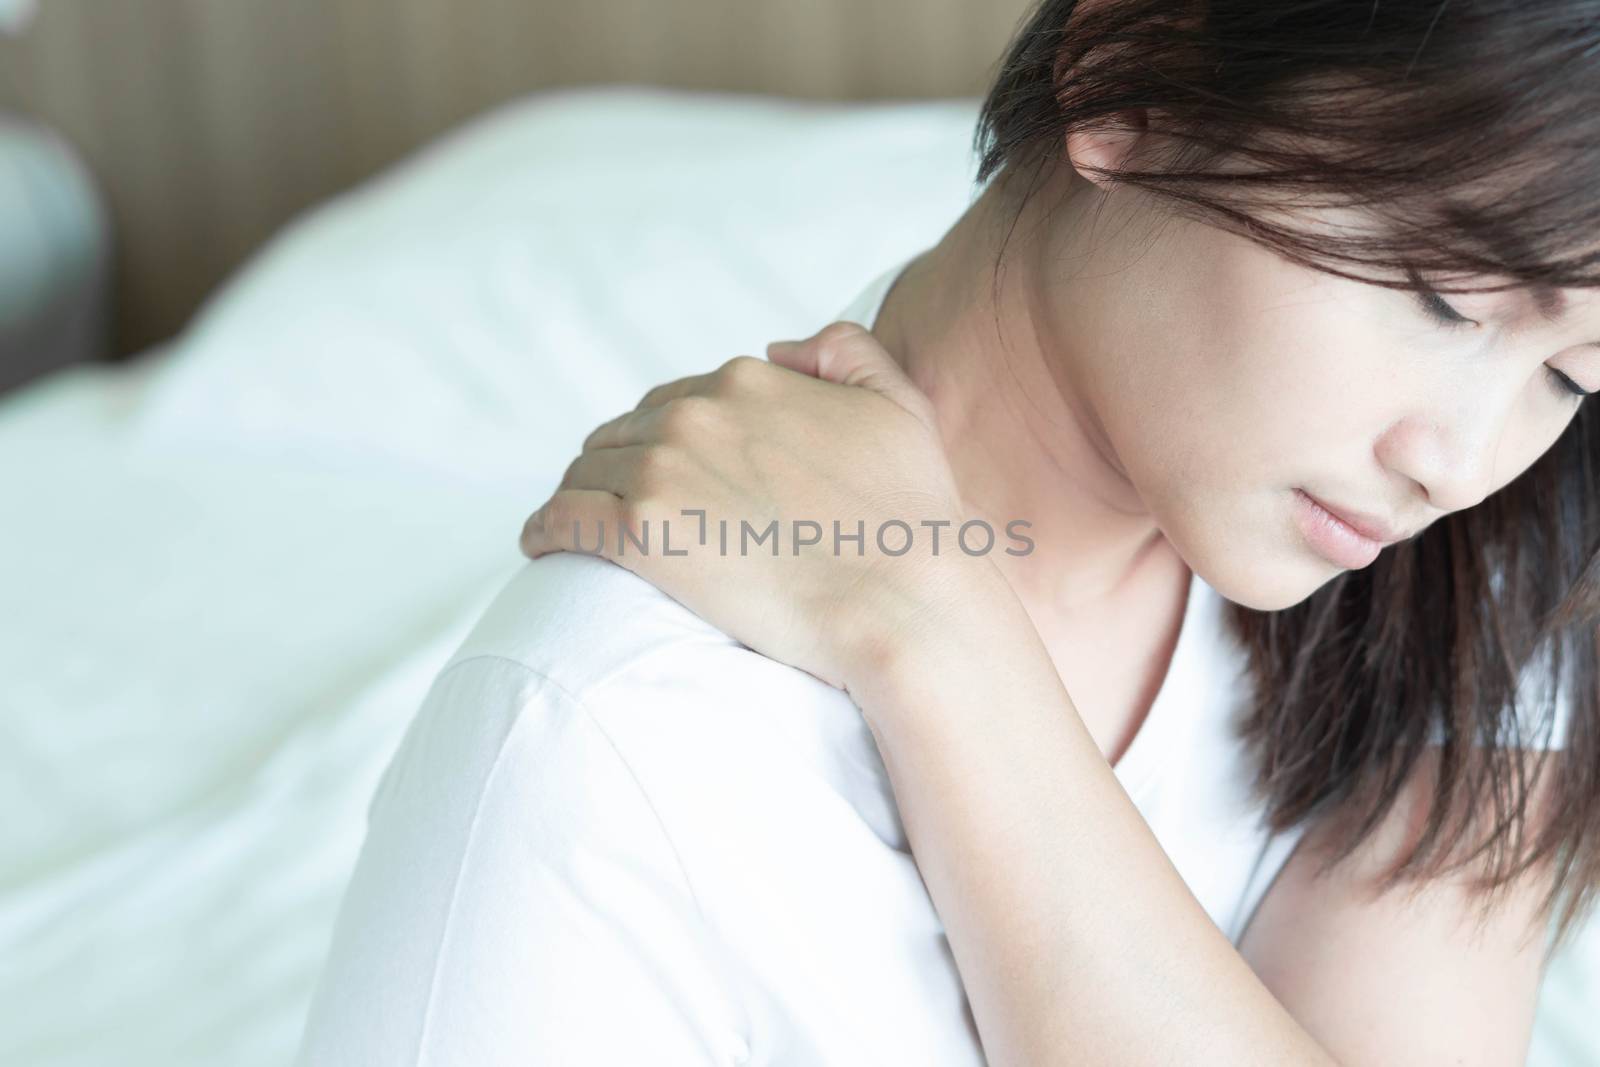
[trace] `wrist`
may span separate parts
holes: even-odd
[[[844,670],[844,688],[864,711],[891,702],[907,683],[924,676],[930,667],[958,651],[969,651],[984,641],[1005,640],[1013,626],[1023,626],[1025,635],[1037,640],[1032,624],[1004,576],[988,558],[962,555],[928,558],[911,573],[897,572],[882,583],[881,596],[866,598],[870,603],[850,642],[851,652]]]

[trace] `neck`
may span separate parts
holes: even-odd
[[[993,558],[1034,617],[1067,615],[1116,598],[1152,566],[1170,564],[1175,555],[1115,459],[1079,370],[1086,355],[1070,335],[1072,294],[1047,270],[1062,252],[1044,245],[1037,236],[1048,230],[1029,209],[1013,227],[998,181],[992,184],[936,246],[914,260],[889,291],[872,332],[932,402],[965,509],[964,519],[983,518],[997,531]],[[1019,531],[1035,541],[1029,556],[1006,555],[1006,524],[1018,518],[1032,523]],[[1031,200],[1030,210],[1060,193],[1046,187]],[[1056,210],[1072,210],[1093,195],[1077,195]],[[1050,321],[1069,324],[1053,336]]]

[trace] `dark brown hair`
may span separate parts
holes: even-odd
[[[1503,284],[1431,285],[1439,291],[1497,291],[1515,286],[1578,288],[1600,283],[1600,0],[1314,0],[1268,4],[1255,0],[1041,0],[1023,20],[983,104],[976,140],[980,183],[997,177],[1026,198],[1061,157],[1069,130],[1121,127],[1128,113],[1143,110],[1162,150],[1157,165],[1099,172],[1156,194],[1177,214],[1237,232],[1302,265],[1393,288],[1419,289],[1422,275],[1502,277]],[[1231,605],[1228,620],[1249,651],[1255,703],[1242,728],[1259,759],[1258,791],[1275,830],[1338,814],[1326,868],[1350,855],[1381,822],[1430,751],[1438,757],[1426,822],[1385,877],[1385,888],[1475,865],[1485,907],[1524,870],[1547,867],[1553,875],[1543,915],[1559,915],[1553,949],[1593,904],[1600,881],[1600,693],[1596,642],[1600,603],[1600,401],[1586,401],[1556,443],[1522,475],[1475,507],[1447,515],[1362,570],[1345,572],[1290,609],[1268,613]],[[1376,225],[1333,234],[1295,226],[1293,213],[1262,209],[1269,203],[1355,206]],[[1561,704],[1566,728],[1549,749]],[[1549,817],[1530,814],[1536,792]]]

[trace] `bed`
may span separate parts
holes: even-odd
[[[69,368],[0,399],[0,811],[0,1062],[8,1065],[283,1064],[290,1060],[376,780],[431,679],[491,595],[520,564],[515,537],[528,508],[549,493],[589,428],[634,404],[648,386],[814,330],[887,266],[932,243],[971,200],[973,99],[850,105],[615,87],[540,94],[484,115],[353,191],[298,218],[208,302],[182,334],[126,365]],[[1549,971],[1530,1063],[1543,1067],[1600,1062],[1600,1036],[1585,1029],[1600,998],[1600,938],[1592,927]]]

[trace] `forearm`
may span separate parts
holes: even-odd
[[[853,693],[876,736],[918,865],[947,932],[989,1061],[997,1067],[1049,1064],[1165,1065],[1174,1064],[1333,1064],[1333,1060],[1272,995],[1207,915],[1166,856],[1083,725],[1037,636],[1015,601],[1003,607],[1018,625],[996,627],[987,612],[981,626],[949,622],[927,632]]]

